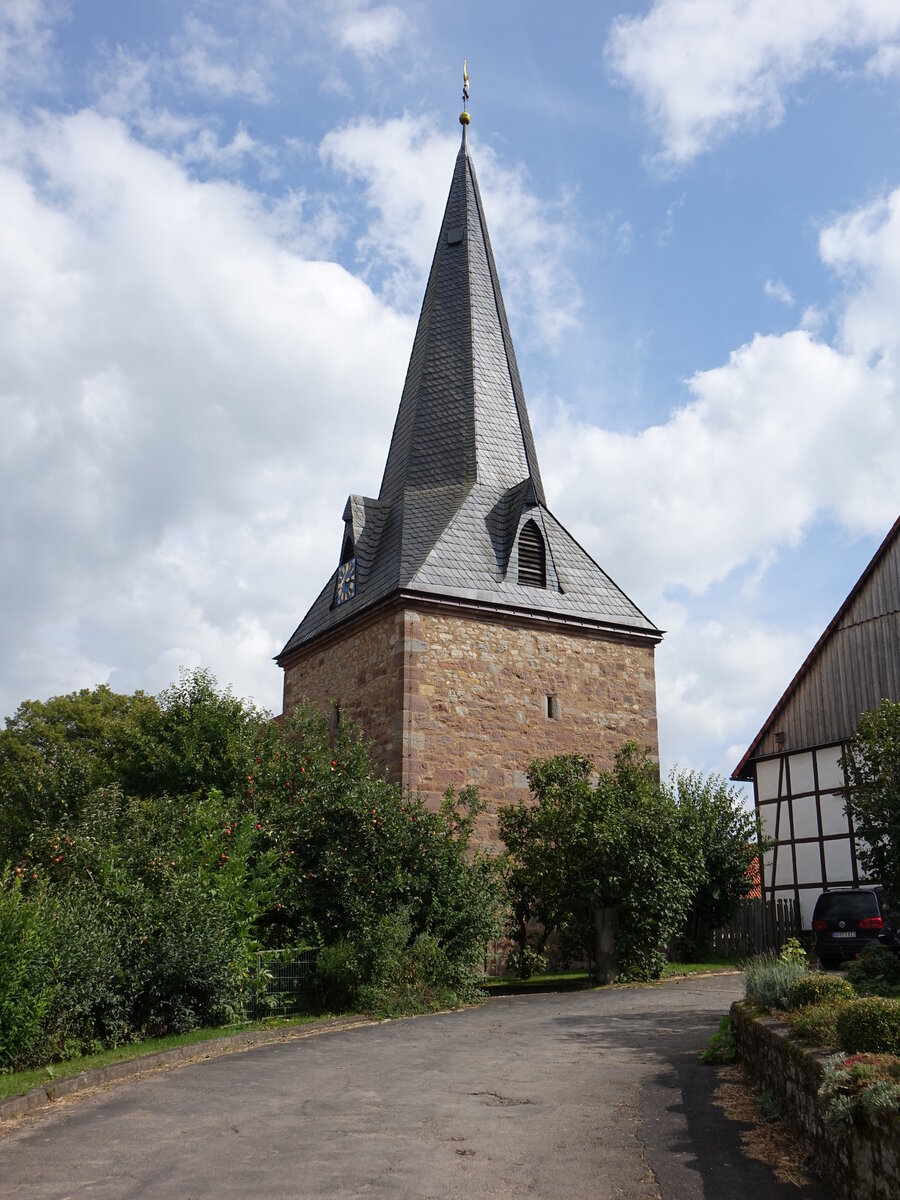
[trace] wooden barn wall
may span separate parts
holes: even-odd
[[[876,706],[883,699],[900,700],[900,538],[876,567],[814,659],[783,709],[775,715],[753,758],[795,749],[843,741],[852,735],[863,712]],[[784,747],[776,745],[775,734],[784,733]]]

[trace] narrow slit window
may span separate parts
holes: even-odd
[[[524,526],[519,537],[518,566],[518,584],[528,586],[546,588],[546,552],[543,538],[535,521],[530,519]]]
[[[559,719],[561,713],[560,702],[557,695],[547,695],[545,698],[545,716],[550,719]]]

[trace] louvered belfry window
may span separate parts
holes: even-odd
[[[546,588],[546,555],[544,541],[535,520],[530,520],[524,525],[519,538],[518,565],[518,581],[519,585]]]

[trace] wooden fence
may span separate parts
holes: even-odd
[[[716,956],[740,956],[780,949],[790,937],[800,937],[801,928],[798,910],[794,899],[779,899],[765,906],[760,899],[743,901],[739,910],[729,925],[714,932],[714,952]]]

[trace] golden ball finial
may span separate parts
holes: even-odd
[[[464,110],[459,117],[459,121],[461,125],[466,126],[470,124],[470,114]]]

